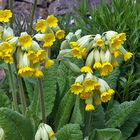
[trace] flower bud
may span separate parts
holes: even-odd
[[[109,40],[115,37],[118,33],[114,31],[107,31],[105,34],[106,39]]]
[[[94,51],[91,51],[88,56],[86,60],[86,61],[85,65],[91,67],[93,65],[94,61]]]
[[[4,140],[4,135],[5,137],[4,131],[1,127],[0,130],[0,140]]]
[[[14,35],[13,31],[9,26],[8,28],[4,28],[2,39],[5,40],[7,40],[9,38],[14,37]]]

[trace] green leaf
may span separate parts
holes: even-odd
[[[104,129],[95,129],[89,138],[89,140],[119,140],[121,136],[121,131],[119,129],[111,128],[106,128]]]
[[[80,131],[80,126],[77,124],[68,124],[66,125],[58,131],[56,135],[57,139],[58,140],[83,140],[83,135],[81,129]]]
[[[128,140],[140,140],[140,135],[137,135],[139,136],[129,138]]]
[[[8,97],[4,92],[0,92],[0,107],[10,107],[11,106],[10,101]]]
[[[58,110],[56,113],[55,124],[55,129],[57,130],[59,129],[69,122],[71,113],[75,103],[75,95],[73,94],[69,91],[66,95],[65,93],[65,95],[60,103]]]
[[[100,129],[105,127],[105,114],[102,106],[96,106],[96,107],[92,114],[92,119],[91,123],[93,130],[95,128]]]
[[[81,125],[82,127],[84,124],[84,120],[83,122],[84,118],[84,114],[81,113],[84,112],[84,107],[83,103],[80,99],[78,95],[76,98],[76,100],[74,108],[71,119],[71,123],[76,123]]]
[[[121,140],[124,140],[128,138],[132,134],[134,130],[137,126],[140,121],[140,107],[139,109],[140,103],[140,95],[135,101],[125,102],[117,106],[117,104],[113,109],[109,111],[110,116],[106,123],[106,126],[109,127],[115,128],[116,127],[120,129],[122,133],[122,137]]]
[[[0,108],[0,127],[4,129],[5,135],[5,140],[33,140],[34,138],[32,126],[29,120],[28,121],[25,117],[18,113],[6,108]]]

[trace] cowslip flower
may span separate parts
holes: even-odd
[[[35,30],[38,32],[39,31],[43,33],[45,32],[47,28],[47,24],[46,20],[40,19],[42,20],[37,21],[36,25],[35,26]]]
[[[61,39],[63,39],[65,35],[65,34],[64,30],[58,29],[60,30],[57,30],[55,34],[56,38]]]
[[[21,36],[19,38],[19,42],[21,46],[22,47],[26,49],[30,47],[32,44],[32,37],[25,32],[21,33]]]
[[[0,22],[9,22],[10,18],[12,17],[12,13],[11,10],[0,10]]]
[[[46,20],[49,27],[57,27],[58,25],[58,20],[55,16],[51,15],[49,16],[48,16]]]
[[[95,107],[92,105],[94,104],[88,103],[85,108],[86,111],[91,111],[95,110]]]
[[[45,63],[45,68],[47,69],[54,65],[54,61],[50,59],[47,59]]]
[[[81,75],[77,77],[74,84],[72,84],[70,89],[72,93],[77,94],[77,95],[83,91],[83,88],[82,83],[84,79],[84,77],[85,76]]]
[[[83,73],[87,73],[91,72],[92,73],[93,72],[92,69],[88,66],[84,66],[79,70]]]

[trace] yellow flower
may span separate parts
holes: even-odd
[[[112,95],[114,95],[115,91],[112,89],[110,88],[106,91]]]
[[[35,29],[37,32],[40,31],[43,33],[45,32],[47,27],[46,22],[47,21],[42,19],[40,20],[36,23]]]
[[[40,61],[41,61],[45,60],[47,53],[43,50],[38,50],[37,52],[37,56]]]
[[[88,78],[84,80],[83,84],[86,92],[94,90],[95,86],[95,81],[93,80],[94,79]]]
[[[49,34],[45,34],[43,38],[44,43],[43,47],[46,48],[48,48],[52,46],[55,40],[55,37],[53,33],[47,33]]]
[[[114,51],[113,54],[115,58],[118,58],[123,54],[119,51]]]
[[[13,59],[12,54],[4,54],[3,59],[5,62],[5,63],[12,64],[13,63]]]
[[[102,39],[97,39],[96,42],[97,45],[101,47],[104,45],[104,40]]]
[[[111,72],[113,71],[113,66],[110,64],[112,63],[106,62],[102,64],[101,75],[102,76],[106,76]]]
[[[88,66],[83,66],[80,70],[81,72],[86,73],[91,72],[92,73],[93,72],[91,68]]]
[[[101,86],[99,83],[95,83],[94,88],[95,90],[99,90]]]
[[[72,55],[78,59],[81,59],[85,51],[85,48],[74,47],[72,50]]]
[[[115,37],[116,38],[112,38],[111,40],[110,47],[114,49],[120,49],[122,43],[119,39]]]
[[[103,92],[101,95],[101,101],[103,102],[107,102],[111,99],[112,95],[108,92]]]
[[[95,62],[95,64],[93,66],[94,69],[97,70],[102,68],[102,66],[100,62]]]
[[[65,34],[64,30],[60,30],[56,31],[56,35],[55,33],[56,37],[56,38],[60,39],[64,38]]]
[[[114,68],[120,65],[119,64],[117,61],[116,61],[112,61],[112,65]]]
[[[30,35],[26,34],[27,35],[21,35],[19,38],[19,43],[20,43],[22,47],[26,48],[31,46],[32,42],[32,39]]]
[[[11,10],[0,10],[0,22],[9,22],[10,18],[12,17],[12,13]]]
[[[54,131],[50,131],[52,132],[49,132],[49,138],[51,138],[55,137],[55,135]]]
[[[58,20],[55,16],[51,15],[49,16],[48,17],[46,20],[50,28],[51,27],[57,27],[58,25]]]
[[[74,49],[72,48],[78,47],[78,42],[71,42],[69,43],[71,48]]]
[[[21,76],[32,76],[34,72],[34,69],[28,66],[22,66],[24,67],[20,67],[18,71],[18,74]]]
[[[49,68],[54,65],[54,61],[50,59],[48,59],[47,61],[46,59],[45,68]]]
[[[130,52],[125,52],[124,55],[124,60],[127,61],[134,55]]]
[[[95,110],[95,107],[92,105],[94,104],[88,103],[85,108],[86,111],[91,111]]]
[[[43,77],[43,72],[41,70],[37,69],[35,71],[34,69],[33,75],[34,77],[39,78]]]
[[[13,49],[13,47],[10,43],[6,42],[4,42],[1,44],[0,51],[2,51],[4,53],[12,53]]]
[[[80,98],[82,99],[86,99],[90,98],[93,94],[93,92],[89,91],[91,92],[82,91],[81,95],[80,93]]]
[[[77,94],[77,95],[83,91],[83,87],[79,82],[75,82],[77,83],[72,84],[70,89],[72,93]]]
[[[121,33],[117,35],[116,38],[123,43],[126,39],[126,33]]]
[[[38,63],[39,61],[39,57],[38,59],[37,55],[34,51],[30,50],[27,55],[30,61],[34,64]]]
[[[95,99],[94,103],[96,104],[94,105],[101,105],[102,102],[101,99]]]

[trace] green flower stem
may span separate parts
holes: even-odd
[[[37,5],[37,0],[34,0],[34,4],[33,5],[31,18],[30,23],[30,33],[32,33],[32,29],[33,23],[35,12]]]
[[[11,88],[12,92],[12,95],[14,107],[15,110],[18,111],[18,105],[17,101],[16,88],[13,75],[11,66],[12,65],[8,64],[9,78]]]
[[[19,89],[20,98],[22,106],[22,112],[25,116],[26,106],[27,108],[26,100],[23,87],[22,78],[19,76],[17,76],[18,81]]]
[[[9,7],[12,13],[13,13],[13,0],[10,0],[9,3]],[[13,28],[13,15],[10,21],[10,27]]]
[[[40,102],[42,115],[42,122],[45,123],[46,122],[45,111],[45,104],[44,97],[43,86],[42,79],[38,78],[39,89],[40,97]]]
[[[18,77],[18,74],[17,75],[18,87],[19,87],[18,91],[19,89],[19,94],[22,107],[22,114],[26,115],[25,114],[25,113],[27,105],[25,95],[23,86],[22,79],[19,75]],[[14,55],[14,59],[16,72],[17,73],[18,73],[17,67],[16,66],[17,66],[17,62],[15,54]],[[16,52],[16,51],[15,50],[15,52]]]

